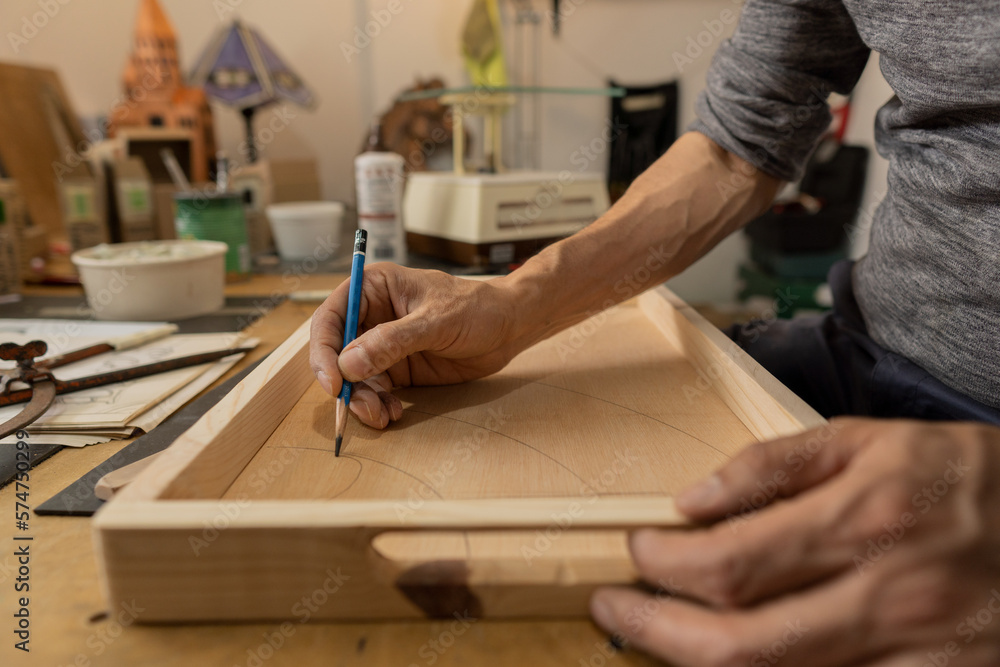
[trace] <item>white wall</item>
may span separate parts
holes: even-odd
[[[256,27],[316,92],[321,103],[315,112],[296,110],[296,117],[263,151],[272,158],[315,157],[319,161],[325,197],[352,201],[352,160],[361,143],[372,114],[385,109],[398,92],[419,76],[440,75],[453,84],[465,83],[458,47],[459,33],[471,0],[217,0],[207,1],[159,0],[178,32],[183,68],[188,69],[214,30],[237,15]],[[562,36],[553,39],[546,20],[541,41],[541,79],[544,84],[564,86],[604,86],[609,75],[629,85],[679,78],[681,82],[681,128],[693,119],[694,102],[715,48],[735,25],[720,22],[723,12],[737,12],[740,5],[732,0],[565,0]],[[120,94],[120,77],[129,49],[137,0],[4,0],[0,5],[0,56],[2,60],[53,67],[60,72],[76,110],[83,115],[106,113]],[[550,169],[573,168],[569,156],[603,132],[609,103],[603,98],[548,96],[542,100],[542,168]],[[728,240],[698,267],[676,281],[677,288],[691,300],[731,298],[737,260],[745,254],[738,238]],[[870,143],[873,112],[889,95],[879,73],[870,66],[859,90],[850,137]],[[353,43],[356,32],[393,1],[402,7],[359,54],[344,55],[343,46]],[[233,155],[243,136],[241,120],[233,110],[217,106],[215,115],[220,144]],[[9,34],[21,34],[26,22],[38,17],[41,5],[60,8],[25,44],[12,45]],[[707,47],[679,69],[674,59],[700,37]],[[884,168],[876,164],[870,180],[884,183]],[[535,0],[538,10],[548,12],[550,0]],[[605,169],[606,156],[594,161],[594,170]],[[259,115],[258,127],[264,127],[270,111]],[[510,16],[509,2],[501,0],[507,20]],[[718,37],[705,30],[725,28]]]

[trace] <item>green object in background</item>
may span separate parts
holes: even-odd
[[[501,20],[497,0],[474,0],[461,37],[461,47],[466,67],[473,85],[479,87],[489,87],[506,86],[508,82],[505,59],[502,44]]]
[[[125,191],[127,204],[131,212],[142,214],[151,211],[151,205],[149,197],[148,189],[141,187],[130,187]]]
[[[780,319],[790,319],[798,310],[829,310],[829,305],[820,301],[821,295],[825,292],[826,278],[783,278],[769,273],[754,264],[742,264],[739,268],[739,279],[742,285],[737,297],[742,301],[758,296],[772,299],[775,303],[775,312]]]
[[[249,244],[242,197],[236,193],[214,193],[191,192],[175,194],[175,229],[179,239],[209,240],[223,242],[230,246],[225,258],[227,278],[245,278],[250,276],[251,264]]]
[[[64,184],[65,202],[66,207],[65,214],[65,222],[69,223],[86,222],[92,222],[96,219],[95,194],[95,186],[91,183]]]
[[[751,242],[751,259],[760,267],[776,277],[788,280],[803,279],[809,280],[820,279],[824,281],[829,271],[835,263],[847,257],[848,251],[846,242],[836,249],[825,252],[810,253],[784,252],[756,242]]]

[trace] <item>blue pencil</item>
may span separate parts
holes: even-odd
[[[367,238],[367,232],[359,229],[356,233],[345,326],[343,344],[343,350],[356,338],[359,321]],[[336,417],[336,437],[335,456],[339,456],[347,420],[347,410],[349,406],[353,384],[344,380],[337,402]]]

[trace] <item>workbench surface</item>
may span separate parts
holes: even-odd
[[[0,664],[52,666],[120,665],[129,667],[180,666],[223,666],[392,665],[409,666],[492,665],[646,665],[654,662],[632,650],[617,654],[608,646],[607,637],[588,621],[496,621],[463,619],[396,623],[323,624],[300,622],[308,613],[284,623],[216,625],[143,626],[141,607],[107,609],[99,588],[90,519],[31,515],[28,533],[15,530],[15,484],[0,490],[3,523],[0,534],[5,543],[0,553],[0,618],[6,619],[0,627]],[[78,449],[66,449],[38,465],[31,473],[29,506],[36,507],[121,449],[129,441],[117,441]],[[317,304],[286,301],[250,329],[263,343],[230,372],[236,372],[273,349],[311,315]],[[230,296],[269,295],[297,290],[333,289],[344,277],[332,275],[307,275],[288,280],[276,275],[255,277],[252,281],[227,287]],[[14,613],[18,596],[30,597],[30,654],[15,649]],[[19,565],[15,550],[26,543],[30,550],[30,592],[15,592]],[[31,542],[14,541],[15,534],[33,536]],[[33,288],[32,294],[46,294],[42,288]]]

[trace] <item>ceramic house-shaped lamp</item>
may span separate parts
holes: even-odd
[[[201,182],[208,179],[209,164],[215,157],[216,149],[212,114],[205,93],[201,89],[184,85],[179,64],[177,40],[173,27],[156,0],[142,0],[137,14],[132,52],[123,73],[123,81],[127,102],[116,107],[111,113],[112,134],[116,129],[130,127],[161,127],[189,131],[192,136],[192,180]]]

